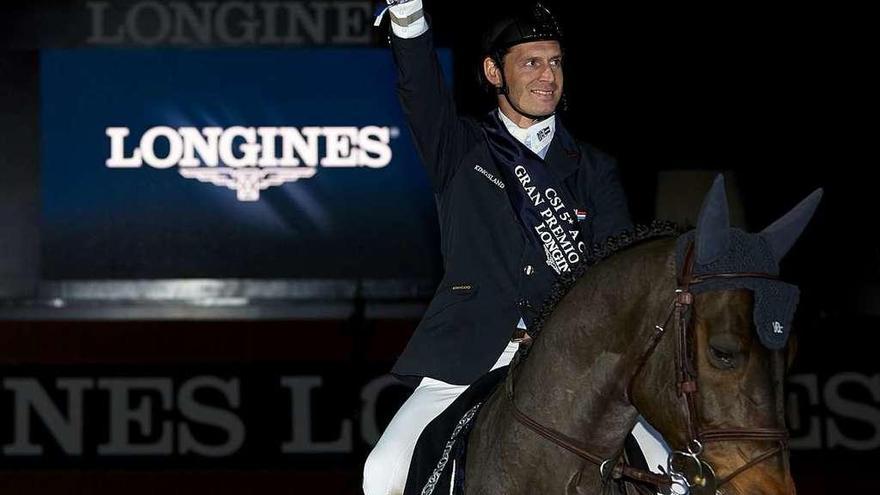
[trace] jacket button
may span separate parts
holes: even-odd
[[[534,273],[534,269],[532,265],[526,265],[524,268],[524,273],[528,276],[532,275]]]

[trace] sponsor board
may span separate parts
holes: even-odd
[[[85,5],[90,23],[89,35],[85,42],[91,45],[140,45],[144,46],[167,45],[285,45],[324,44],[345,45],[366,44],[371,41],[370,23],[373,5],[366,1],[216,1],[166,1],[144,0],[132,2],[87,1]]]
[[[310,371],[290,372],[290,367],[254,364],[243,366],[220,365],[200,366],[198,372],[183,372],[182,368],[115,366],[42,367],[27,369],[5,367],[0,380],[0,451],[7,467],[19,463],[49,467],[114,465],[134,467],[156,465],[184,467],[216,465],[245,467],[283,465],[288,457],[334,455],[355,463],[357,455],[375,443],[392,415],[408,394],[408,388],[373,365],[358,372],[356,377],[317,364]],[[880,449],[880,375],[843,372],[820,379],[816,374],[796,374],[789,379],[788,412],[792,431],[791,446],[794,451],[847,450],[854,454]]]
[[[44,51],[41,56],[41,97],[42,271],[47,279],[244,278],[435,278],[440,267],[436,211],[429,181],[415,150],[395,91],[396,70],[388,49],[218,49],[202,50],[94,48]],[[440,50],[440,61],[451,74],[449,51]]]

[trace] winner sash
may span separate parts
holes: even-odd
[[[506,186],[505,190],[527,239],[539,252],[543,248],[547,264],[558,274],[568,271],[581,260],[586,247],[573,206],[573,200],[563,185],[552,173],[544,160],[527,148],[510,134],[498,116],[493,110],[484,123],[483,129],[488,142],[490,154]]]

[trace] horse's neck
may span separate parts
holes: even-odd
[[[626,389],[653,330],[669,300],[663,295],[671,295],[674,287],[668,269],[670,248],[665,244],[658,246],[646,245],[620,253],[594,267],[577,283],[556,308],[516,376],[516,399],[519,406],[541,423],[582,441],[597,455],[609,458],[620,450],[626,435],[635,424],[638,412],[629,402]]]

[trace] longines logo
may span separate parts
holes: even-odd
[[[363,0],[335,1],[321,0],[299,1],[241,1],[229,0],[169,1],[146,0],[133,2],[88,1],[86,5],[91,17],[91,31],[86,43],[98,45],[115,45],[128,44],[152,46],[157,44],[180,45],[236,45],[369,44],[371,39],[370,21],[373,8],[372,2]]]
[[[25,458],[30,466],[59,461],[59,455],[99,464],[102,458],[129,456],[127,462],[147,457],[169,457],[177,463],[195,457],[212,459],[229,458],[243,453],[269,458],[280,455],[355,454],[357,445],[375,445],[390,416],[384,406],[394,407],[400,383],[390,375],[374,376],[358,389],[350,389],[350,376],[343,380],[319,374],[298,375],[230,373],[218,368],[216,374],[173,376],[156,373],[145,376],[119,376],[117,372],[107,376],[79,373],[33,376],[4,373],[0,383],[0,426],[5,431],[0,448],[0,460],[6,463]],[[880,374],[841,372],[826,377],[804,372],[788,378],[787,406],[792,449],[806,451],[851,452],[872,455],[880,448]],[[312,397],[343,397],[348,393],[360,397],[358,411],[315,402]]]
[[[139,168],[145,165],[157,169],[177,168],[181,176],[235,190],[239,201],[257,201],[261,191],[270,187],[313,177],[320,168],[344,168],[357,167],[382,168],[388,165],[392,158],[390,140],[399,136],[398,128],[376,126],[356,127],[207,127],[203,128],[156,126],[147,130],[141,135],[137,146],[126,157],[126,138],[131,134],[128,127],[108,127],[105,132],[110,142],[110,156],[105,162],[107,167],[115,169]]]
[[[165,376],[58,377],[43,379],[27,376],[5,376],[0,382],[0,425],[5,429],[0,456],[4,463],[17,458],[58,462],[58,455],[91,461],[129,455],[128,462],[137,462],[136,458],[175,457],[179,460],[228,458],[240,454],[269,456],[354,453],[356,443],[375,445],[384,426],[380,406],[389,392],[402,386],[390,374],[376,377],[360,387],[361,408],[356,418],[341,417],[333,425],[330,439],[322,428],[328,417],[339,416],[313,404],[312,397],[326,388],[322,375],[296,375],[272,376],[269,381],[252,377],[200,375],[180,378]],[[255,417],[247,411],[271,410],[280,413]],[[252,407],[245,404],[245,397],[255,399]],[[249,387],[256,387],[261,393],[248,393]]]

